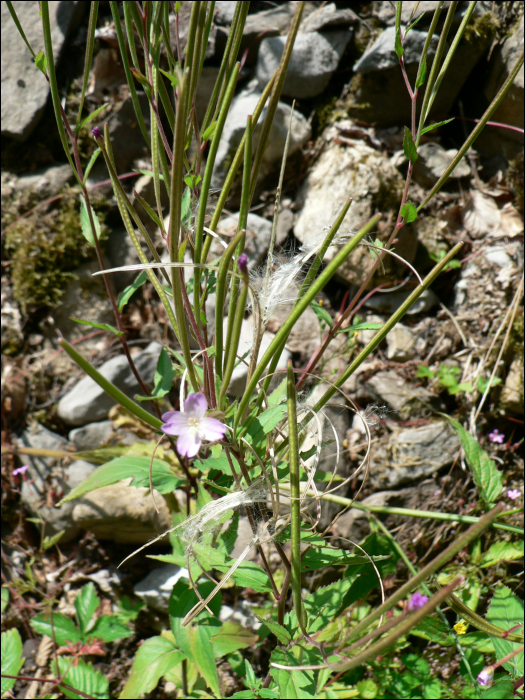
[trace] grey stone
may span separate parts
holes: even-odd
[[[108,267],[120,267],[128,265],[133,265],[139,262],[138,254],[125,228],[116,228],[111,230],[107,240],[105,252],[108,262]],[[137,270],[127,271],[111,272],[111,278],[118,292],[122,291],[124,288],[132,283],[141,272]],[[145,253],[148,249],[146,243],[141,240],[141,245]]]
[[[72,182],[75,178],[70,164],[55,166],[42,170],[36,172],[29,175],[24,175],[16,180],[16,190],[26,190],[42,198],[48,196],[56,194],[63,188],[65,184]]]
[[[261,95],[257,88],[257,81],[252,81],[249,86],[233,99],[218,149],[215,166],[212,178],[212,187],[222,187],[226,175],[246,128],[246,117],[253,113]],[[275,165],[281,161],[290,124],[291,107],[279,101],[269,140],[269,142],[263,157],[262,175],[268,174]],[[301,148],[311,136],[311,129],[306,119],[295,109],[292,119],[290,141],[288,153],[289,157]],[[253,150],[257,147],[266,113],[265,106],[253,135]]]
[[[66,394],[59,401],[57,411],[59,416],[67,425],[76,426],[82,426],[89,423],[106,419],[109,411],[115,402],[91,377],[84,377]],[[124,355],[119,355],[105,362],[98,370],[102,375],[130,397],[141,390]],[[133,357],[136,368],[145,382],[152,382],[162,346],[156,342],[152,342],[141,352]]]
[[[184,577],[188,578],[188,570],[173,564],[166,564],[153,570],[140,582],[134,586],[134,593],[150,607],[164,613],[168,612],[171,593],[173,588],[179,579]]]
[[[395,51],[395,27],[388,27],[365,52],[355,64],[353,69],[355,73],[363,75],[368,73],[385,70],[399,66],[399,60]],[[405,65],[415,64],[419,62],[427,36],[427,32],[412,29],[409,33],[403,46],[404,50],[403,57]],[[433,35],[427,56],[427,60],[434,56],[439,39]]]
[[[285,347],[293,353],[298,353],[309,356],[313,354],[321,342],[321,330],[319,320],[311,307],[308,307],[295,324],[291,331]],[[288,318],[293,307],[294,299],[284,300],[274,309],[268,320],[267,330],[276,334]],[[295,286],[290,290],[293,297],[298,292]]]
[[[354,66],[356,74],[348,86],[347,110],[350,117],[361,122],[373,123],[377,126],[389,126],[411,122],[411,102],[407,94],[406,87],[394,49],[395,27],[389,27],[378,38]],[[448,114],[461,89],[475,66],[492,42],[495,26],[490,13],[482,10],[476,20],[482,23],[484,30],[479,32],[473,30],[469,36],[469,40],[460,42],[454,56],[454,68],[446,73],[430,112],[429,119],[441,120],[443,114]],[[404,46],[404,54],[407,76],[411,84],[415,83],[421,51],[427,33],[412,29],[406,39]],[[434,53],[438,39],[437,35],[431,39],[430,56]]]
[[[346,26],[354,24],[360,21],[357,15],[350,8],[342,9],[337,9],[335,3],[329,3],[331,4],[322,6],[316,10],[302,21],[299,29],[300,33],[317,32],[328,27],[341,26]]]
[[[376,199],[380,192],[401,193],[402,184],[398,173],[387,156],[358,140],[352,148],[329,141],[317,161],[313,165],[298,194],[298,200],[305,202],[295,222],[294,234],[307,249],[320,245],[341,209],[350,196],[354,199],[340,227],[340,236],[349,237],[371,219],[376,209]],[[366,247],[359,246],[336,273],[348,283],[359,285],[363,283],[374,262]],[[324,261],[329,262],[337,252],[337,245],[332,245],[327,251]],[[386,266],[391,262],[386,260]]]
[[[50,501],[50,494],[54,492],[56,501],[84,480],[95,468],[92,464],[79,460],[73,462],[66,467],[62,466],[57,458],[24,455],[24,461],[29,467],[22,480],[21,489],[22,501],[35,516],[41,518],[45,523],[45,536],[51,536],[64,530],[61,542],[66,543],[76,538],[81,530],[72,520],[73,503],[67,503],[57,508]],[[65,451],[68,441],[37,423],[25,430],[16,443],[21,447],[27,447],[57,451]]]
[[[243,600],[238,600],[235,610],[227,605],[222,605],[219,615],[220,621],[224,623],[229,621],[238,623],[244,627],[256,631],[263,625],[252,610],[252,605],[250,602]]]
[[[456,149],[452,149],[446,150],[438,144],[430,142],[419,147],[418,152],[418,157],[414,165],[413,174],[414,180],[424,187],[432,187],[450,165],[458,152]],[[469,165],[465,158],[462,158],[450,175],[448,179],[459,179],[471,176],[471,170]]]
[[[485,258],[490,262],[501,268],[506,268],[512,266],[513,262],[510,256],[501,248],[487,250],[484,254]]]
[[[410,405],[426,403],[432,398],[432,394],[426,390],[420,387],[414,387],[409,384],[393,370],[378,372],[367,381],[367,387],[373,389],[374,394],[396,411],[404,414]],[[353,421],[359,421],[362,425],[362,419],[356,416]]]
[[[411,292],[394,292],[390,294],[376,294],[369,298],[364,304],[365,307],[372,309],[378,313],[389,314],[394,313],[409,296]],[[408,315],[415,315],[421,313],[425,313],[439,303],[439,298],[431,289],[426,289],[407,312]]]
[[[228,393],[235,397],[242,397],[246,388],[246,383],[251,355],[251,349],[253,345],[253,324],[248,320],[243,320],[241,330],[239,345],[237,353],[238,358],[248,353],[243,361],[239,361],[233,372],[228,389]],[[262,357],[273,340],[274,335],[266,331],[263,335],[259,350],[258,359]],[[288,350],[284,349],[277,364],[276,371],[285,372],[288,360],[292,357]],[[224,319],[224,338],[227,330],[227,319]],[[282,377],[278,375],[278,382]]]
[[[518,357],[511,363],[505,384],[502,390],[500,399],[501,407],[506,411],[510,411],[521,414],[523,413],[524,403],[523,359],[523,357]]]
[[[171,525],[170,512],[164,498],[155,490],[153,498],[149,488],[141,487],[137,488],[129,485],[130,479],[94,490],[73,503],[72,520],[80,528],[91,531],[99,540],[110,540],[119,543],[145,544],[168,530]],[[158,513],[155,504],[160,508]]]
[[[372,458],[371,475],[373,483],[376,487],[381,486],[388,488],[395,488],[403,484],[429,477],[442,468],[452,464],[461,446],[459,439],[451,427],[444,421],[438,421],[422,427],[395,431],[390,438],[387,446],[378,449]]]
[[[483,91],[488,103],[492,101],[502,85],[514,68],[524,48],[524,19],[523,14],[518,22],[514,25],[503,43],[495,47],[489,66],[489,72],[486,84]],[[492,129],[483,132],[476,141],[476,148],[485,160],[502,152],[507,160],[514,158],[523,148],[523,134],[509,129]],[[509,90],[492,116],[490,120],[523,129],[524,117],[524,69],[523,64]]]
[[[400,323],[398,323],[388,334],[386,339],[388,348],[387,351],[387,358],[394,361],[403,362],[413,358],[416,353],[414,346],[415,341],[415,337],[410,328]]]
[[[218,0],[215,4],[215,8],[216,10],[214,20],[217,23],[223,25],[231,25],[234,15],[235,10],[237,3],[236,1],[226,0]]]
[[[282,91],[283,95],[300,99],[315,97],[323,92],[336,69],[350,39],[351,35],[349,31],[336,31],[327,33],[314,32],[297,35]],[[261,42],[256,69],[256,75],[260,87],[262,91],[279,65],[287,39],[286,35],[266,38]]]
[[[50,93],[49,85],[41,71],[35,66],[32,56],[11,17],[6,3],[1,4],[2,75],[1,135],[24,141],[28,138],[40,120]],[[57,1],[49,3],[49,15],[55,65],[60,60],[67,37],[78,23],[85,9],[85,3],[75,1],[65,2]],[[37,55],[40,50],[44,51],[44,41],[38,4],[14,0],[13,6],[29,43]]]
[[[248,214],[245,244],[245,252],[248,258],[248,270],[256,270],[262,262],[268,250],[271,238],[272,222],[255,214]],[[229,243],[233,237],[237,234],[238,228],[239,212],[220,221],[217,227],[216,233],[225,238],[225,242]],[[214,257],[220,256],[225,249],[215,238],[210,249]]]
[[[69,440],[74,446],[77,452],[95,449],[107,442],[113,431],[113,425],[111,420],[87,424],[81,428],[77,428],[71,431],[68,436]]]

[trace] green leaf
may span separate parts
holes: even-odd
[[[155,211],[147,201],[140,193],[133,189],[134,196],[136,199],[142,206],[150,218],[156,225],[160,230],[164,232],[164,228],[163,223]]]
[[[173,642],[163,637],[149,637],[138,649],[134,659],[129,677],[119,697],[124,700],[138,698],[143,694],[152,692],[157,685],[160,678],[182,661],[184,654],[178,650]]]
[[[423,377],[432,379],[435,375],[435,372],[429,369],[427,366],[423,365],[419,365],[418,370],[416,376],[419,378],[423,378]]]
[[[287,380],[283,379],[280,383],[270,394],[268,398],[268,403],[269,407],[275,406],[280,404],[286,400],[287,392],[286,388]]]
[[[201,136],[201,142],[203,143],[207,141],[213,134],[215,130],[217,125],[217,121],[215,121],[207,128]]]
[[[239,587],[250,588],[258,592],[264,593],[272,590],[270,581],[268,575],[264,569],[255,563],[248,561],[244,561],[236,570],[232,576],[232,578]],[[234,562],[234,560],[230,559],[224,564],[218,564],[213,567],[225,574]]]
[[[148,279],[147,273],[145,270],[140,273],[132,284],[124,289],[120,295],[118,301],[118,309],[121,313],[125,306],[128,302],[131,297],[139,287],[143,285]]]
[[[81,206],[80,210],[81,226],[82,233],[87,242],[94,247],[95,243],[92,230],[86,201],[83,195],[81,193],[80,198]],[[90,205],[95,231],[96,237],[99,241],[101,236],[100,223],[96,214],[92,206]]]
[[[74,602],[75,610],[76,608],[77,621],[82,638],[86,639],[86,632],[94,614],[99,605],[100,601],[96,593],[94,584],[90,582],[81,589]]]
[[[105,103],[89,115],[76,126],[75,132],[77,135],[80,129],[86,125],[91,121],[101,112],[107,107],[109,106],[109,103]]]
[[[2,675],[1,684],[1,698],[16,684],[16,679],[4,678],[4,674],[17,676],[23,665],[25,660],[22,656],[23,647],[21,638],[17,629],[13,628],[1,634],[1,671]]]
[[[151,396],[135,396],[134,398],[138,401],[154,400],[162,397],[169,393],[173,387],[173,381],[175,377],[175,372],[170,358],[164,346],[160,354],[154,379],[154,387]]]
[[[221,657],[240,649],[250,648],[258,639],[258,635],[245,628],[237,622],[229,621],[224,623],[217,633],[210,638],[213,647],[215,659]]]
[[[121,331],[120,331],[113,326],[109,324],[103,324],[92,322],[87,321],[80,319],[74,318],[70,318],[70,320],[87,326],[92,327],[109,332],[110,332],[119,337],[123,336],[125,334]]]
[[[185,227],[189,226],[191,215],[191,200],[192,202],[191,193],[191,188],[187,187],[183,194],[181,205],[181,219],[182,223]]]
[[[53,613],[53,625],[51,625],[51,613],[41,613],[33,618],[30,623],[37,634],[46,635],[53,639],[53,632],[57,645],[64,646],[68,642],[75,643],[81,640],[81,633],[72,620],[66,617],[61,613]]]
[[[256,615],[260,622],[264,624],[270,631],[271,633],[275,635],[281,644],[286,645],[290,643],[292,639],[290,634],[286,628],[278,623],[273,621],[266,620]]]
[[[483,690],[480,696],[482,700],[506,700],[515,697],[514,690],[514,683],[510,677],[508,677],[499,679],[490,687]]]
[[[472,472],[473,478],[483,500],[488,504],[492,503],[500,496],[502,489],[502,475],[488,455],[481,447],[475,438],[470,435],[458,422],[447,416],[449,422],[457,434],[460,440],[465,453],[466,460]]]
[[[142,169],[137,169],[133,171],[141,174],[149,176],[153,178],[155,175],[152,170]],[[164,180],[163,174],[159,174],[158,176],[160,180]]]
[[[286,405],[280,403],[280,405],[269,408],[252,421],[249,425],[248,430],[245,436],[248,442],[253,446],[265,444],[266,435],[270,433],[283,419],[286,415],[287,409]]]
[[[9,600],[9,589],[6,587],[2,587],[1,590],[1,612],[3,613],[5,610],[8,604]]]
[[[92,663],[87,663],[80,659],[73,665],[71,657],[58,656],[58,670],[54,659],[52,662],[53,671],[56,676],[60,675],[62,681],[92,698],[103,700],[109,697],[109,684],[107,679],[100,670],[94,670]],[[67,698],[78,698],[79,700],[84,697],[64,687],[63,685],[58,685],[61,691]]]
[[[96,489],[116,483],[125,479],[132,478],[131,485],[138,487],[149,487],[150,457],[127,455],[115,459],[94,470],[88,478],[63,498],[58,505],[74,500]],[[169,493],[185,481],[174,475],[172,467],[167,463],[158,459],[153,459],[152,475],[153,487],[162,494]]]
[[[483,556],[480,565],[483,568],[492,566],[502,561],[511,561],[523,559],[524,555],[524,542],[523,540],[519,542],[509,542],[501,541],[495,542]]]
[[[417,217],[417,209],[415,205],[409,200],[401,207],[401,215],[404,219],[406,223],[410,223],[414,221]]]
[[[382,241],[378,238],[376,238],[373,245],[377,248],[382,249],[384,248],[384,242]],[[373,248],[369,248],[369,251],[371,256],[374,261],[379,255],[378,251]]]
[[[34,60],[34,62],[37,68],[46,76],[47,76],[47,59],[43,52],[39,51]]]
[[[371,679],[367,679],[357,683],[356,687],[359,693],[358,697],[364,700],[373,700],[378,696],[379,692],[379,688],[377,684]]]
[[[164,70],[159,68],[159,70],[170,82],[172,87],[175,88],[178,86],[178,80],[176,76]]]
[[[198,601],[197,595],[189,586],[187,579],[181,578],[176,583],[171,594],[169,606],[169,611],[172,630],[177,645],[181,651],[199,671],[216,696],[221,697],[216,665],[211,639],[221,625],[218,621],[214,620],[206,610],[200,613],[193,623],[184,627],[182,625],[182,620]],[[204,598],[215,588],[212,582],[207,581],[198,585],[199,594]],[[221,598],[219,592],[208,605],[217,616],[221,606]]]
[[[486,619],[502,629],[508,630],[519,625],[523,625],[524,613],[524,604],[510,589],[503,585],[499,585],[495,592],[486,615]],[[498,661],[519,648],[519,644],[495,637],[491,637],[496,653],[496,657]],[[512,675],[514,679],[521,677],[524,673],[524,653],[522,651],[502,666]]]
[[[189,173],[184,179],[185,184],[189,187],[191,188],[195,188],[201,182],[202,178],[200,175],[196,175],[192,173]]]
[[[426,78],[427,68],[426,60],[426,56],[424,56],[419,70],[415,85],[416,90],[424,84]],[[420,19],[418,18],[417,22]]]
[[[452,118],[430,125],[426,127],[421,130],[421,135],[422,135],[428,132],[446,124],[454,120],[454,118]]]
[[[316,697],[316,689],[313,671],[290,671],[270,666],[270,673],[277,684],[279,688],[279,693],[281,698],[292,699],[303,698],[307,699]],[[270,662],[290,666],[301,666],[303,661],[299,661],[292,651],[286,651],[280,648],[275,648],[271,655]]]
[[[344,550],[322,547],[324,548],[311,548],[301,557],[302,569],[306,571],[316,570],[327,566],[336,565],[351,565],[356,566],[369,563],[368,558],[363,555],[350,554]],[[386,556],[380,556],[371,558],[375,561],[381,560],[389,558]]]
[[[72,454],[76,459],[80,459],[91,462],[94,464],[104,464],[117,457],[120,457],[128,453],[133,451],[133,447],[121,445],[114,445],[91,450],[73,453]]]
[[[417,150],[412,137],[410,130],[405,125],[404,130],[404,135],[403,146],[404,152],[408,160],[415,164],[417,157]]]
[[[118,615],[103,615],[98,619],[93,627],[88,634],[91,637],[95,637],[101,639],[106,642],[111,642],[120,639],[132,636],[133,632],[128,625],[121,620]]]
[[[489,386],[492,387],[496,386],[502,382],[501,378],[496,377],[485,379],[481,376],[478,380],[476,385],[479,392],[483,394]]]
[[[85,169],[83,182],[86,183],[88,179],[90,173],[93,167],[101,152],[101,148],[97,148],[93,153],[88,164]]]
[[[204,472],[214,469],[223,473],[229,476],[232,476],[230,465],[227,457],[225,453],[223,453],[218,457],[209,457],[203,460],[195,461],[192,466]],[[239,468],[238,461],[232,456],[231,458],[237,473]]]
[[[333,326],[333,321],[330,315],[326,309],[316,301],[312,301],[311,304],[312,309],[316,315],[320,322],[326,323],[331,329]]]
[[[52,536],[45,536],[42,543],[42,548],[45,552],[57,544],[65,533],[65,530],[61,530]]]
[[[423,620],[414,627],[409,633],[445,647],[451,646],[455,643],[452,635],[444,623],[438,618],[429,617]],[[461,640],[463,644],[463,638]]]
[[[343,333],[347,333],[356,332],[364,330],[379,330],[383,327],[383,323],[363,322],[348,327],[338,331],[338,334]]]
[[[319,589],[307,595],[304,599],[304,607],[307,614],[308,624],[308,632],[313,633],[323,629],[332,619],[342,607],[345,593],[348,591],[354,580],[351,576]],[[285,623],[289,631],[295,630],[295,613],[289,614],[285,617]]]
[[[404,53],[404,50],[402,45],[400,36],[399,31],[396,31],[395,36],[395,51],[399,59],[400,58],[401,59]]]
[[[119,619],[124,622],[133,621],[137,618],[140,612],[146,605],[144,601],[138,601],[133,604],[127,596],[123,596],[117,603],[119,610],[115,615]]]

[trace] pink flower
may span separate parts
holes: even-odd
[[[504,434],[500,433],[497,429],[493,429],[495,430],[488,435],[489,439],[492,443],[496,443],[501,444],[504,442],[505,438]]]
[[[415,592],[411,597],[410,601],[408,603],[408,610],[412,612],[417,610],[424,606],[428,601],[428,597],[419,593],[420,592]]]
[[[218,420],[210,417],[206,417],[207,403],[205,396],[200,393],[189,394],[184,403],[184,412],[178,411],[172,411],[165,413],[162,417],[164,424],[161,428],[163,432],[169,435],[178,436],[177,449],[181,456],[190,457],[197,456],[203,440],[210,441],[216,441],[224,437],[227,427]]]
[[[248,274],[248,269],[247,265],[248,259],[246,254],[245,253],[241,253],[238,258],[237,262],[240,272],[244,275]]]
[[[23,474],[29,469],[29,465],[25,465],[18,468],[14,469],[12,473],[14,476],[18,475]]]
[[[479,685],[484,686],[488,686],[492,685],[493,680],[494,672],[493,668],[489,666],[484,668],[478,675],[477,680]]]
[[[512,489],[507,491],[507,497],[511,499],[511,500],[515,500],[521,496],[521,491],[520,491],[516,489]]]

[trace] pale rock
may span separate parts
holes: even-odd
[[[218,149],[212,180],[212,187],[222,187],[229,168],[246,129],[246,120],[248,115],[252,115],[261,96],[256,79],[244,90],[233,99],[220,142]],[[261,170],[263,175],[271,171],[274,166],[281,161],[290,125],[291,107],[285,103],[279,102],[267,147],[265,151]],[[289,157],[302,148],[311,136],[311,129],[306,119],[296,108],[292,117],[289,148],[288,153]],[[253,135],[253,152],[257,148],[267,108],[265,106]]]
[[[487,250],[484,254],[485,258],[490,262],[494,264],[498,267],[503,269],[504,268],[510,267],[513,265],[513,261],[503,248],[494,248]]]
[[[108,441],[113,432],[113,426],[112,421],[108,420],[88,424],[80,428],[77,428],[71,431],[68,436],[69,441],[73,444],[77,452],[92,450],[100,447]]]
[[[299,33],[318,32],[329,27],[342,26],[346,26],[359,23],[359,18],[351,8],[338,9],[334,2],[320,7],[307,17],[302,19],[299,29]]]
[[[60,399],[57,409],[58,416],[63,420],[66,425],[79,426],[106,419],[111,408],[115,405],[115,401],[92,379],[87,376],[82,379],[68,392]],[[114,384],[131,398],[136,393],[141,393],[140,388],[134,376],[124,355],[118,355],[105,362],[98,370],[105,378]],[[156,369],[158,360],[162,347],[158,342],[152,342],[144,350],[133,357],[136,368],[145,382],[152,382]]]
[[[387,27],[354,65],[353,71],[358,74],[365,74],[399,67],[399,60],[395,51],[395,27]],[[406,65],[419,63],[420,58],[428,33],[417,29],[412,29],[407,36],[403,46],[404,50],[403,58]],[[433,35],[427,56],[427,60],[434,56],[438,43],[438,36]]]
[[[268,249],[271,240],[272,222],[257,215],[250,213],[247,220],[247,226],[244,251],[248,258],[248,270],[256,270],[263,261]],[[239,212],[233,215],[221,220],[217,227],[216,233],[223,238],[225,243],[229,244],[234,236],[238,233]],[[210,249],[213,258],[221,256],[224,251],[223,245],[215,238]]]
[[[293,233],[306,248],[317,247],[325,237],[342,207],[351,196],[353,201],[339,229],[340,235],[349,237],[369,221],[375,213],[375,197],[386,189],[396,191],[400,186],[400,176],[387,156],[359,141],[351,148],[332,142],[327,144],[302,185],[297,199],[305,203],[297,217]],[[348,283],[361,285],[373,265],[373,258],[365,247],[359,246],[336,273]],[[331,261],[339,248],[335,245],[331,245],[325,256],[325,262]]]
[[[312,98],[323,92],[337,67],[351,37],[351,32],[345,31],[315,32],[300,34],[296,37],[282,92],[283,95],[299,99]],[[277,36],[263,39],[259,48],[256,72],[259,87],[262,91],[278,67],[287,41],[287,36]]]
[[[173,588],[180,578],[188,578],[188,570],[175,564],[166,564],[153,570],[140,582],[134,586],[134,593],[150,607],[164,613],[168,613],[171,593]]]
[[[73,171],[69,164],[54,166],[17,178],[16,183],[16,188],[18,191],[25,190],[39,197],[43,198],[49,196],[56,195],[67,183],[71,183],[75,179]]]
[[[410,294],[410,292],[395,292],[387,294],[375,294],[364,303],[364,307],[372,309],[377,312],[387,314],[392,314],[404,303]],[[439,303],[439,297],[430,289],[426,289],[418,298],[407,312],[407,315],[414,315],[427,312]]]
[[[28,138],[38,123],[43,113],[50,94],[49,84],[40,70],[36,67],[32,55],[14,23],[6,3],[1,4],[2,79],[1,134],[24,142]],[[78,24],[85,10],[85,3],[76,1],[65,2],[61,1],[49,3],[49,16],[55,66],[59,63],[67,38]],[[19,0],[14,0],[13,6],[28,41],[35,52],[44,51],[44,40],[38,4]]]
[[[299,353],[306,355],[312,355],[321,343],[321,329],[319,320],[310,305],[303,313],[293,327],[287,340],[286,347],[290,352]],[[267,326],[267,330],[276,334],[288,318],[293,308],[294,301],[298,290],[295,286],[291,290],[290,298],[282,300],[272,312],[269,318]]]
[[[410,328],[400,323],[398,323],[388,334],[386,338],[388,347],[387,352],[387,358],[394,361],[403,362],[413,358],[415,355],[415,347],[414,349],[415,338],[413,333]]]
[[[367,387],[372,389],[374,394],[396,411],[402,413],[406,413],[411,405],[420,405],[429,401],[432,397],[431,393],[421,387],[413,387],[408,383],[394,371],[379,371],[367,381]]]
[[[235,622],[246,628],[256,631],[263,625],[252,610],[252,604],[245,600],[239,599],[237,602],[236,608],[234,609],[227,605],[222,605],[219,616],[220,622]]]
[[[473,189],[470,193],[470,199],[467,206],[462,212],[463,225],[465,229],[473,239],[479,239],[484,238],[488,235],[497,232],[500,225],[500,211],[496,203],[493,198],[485,195],[477,190]]]
[[[504,410],[522,414],[524,406],[524,393],[523,370],[523,357],[514,359],[512,362],[503,388],[501,394],[500,401],[501,405]]]

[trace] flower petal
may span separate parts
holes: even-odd
[[[189,432],[185,432],[180,435],[177,441],[177,450],[181,456],[194,457],[199,451],[201,444],[201,440],[199,435]]]
[[[164,421],[166,416],[169,416],[168,420],[161,426],[161,430],[168,435],[179,435],[188,429],[188,419],[186,415],[178,411],[174,411],[162,416]]]
[[[223,438],[228,428],[218,420],[210,417],[205,417],[200,419],[199,428],[199,434],[201,438],[210,441],[215,441]]]
[[[205,416],[207,409],[207,402],[205,396],[200,392],[192,394],[189,394],[184,402],[185,412],[189,417],[196,418],[202,418]]]

